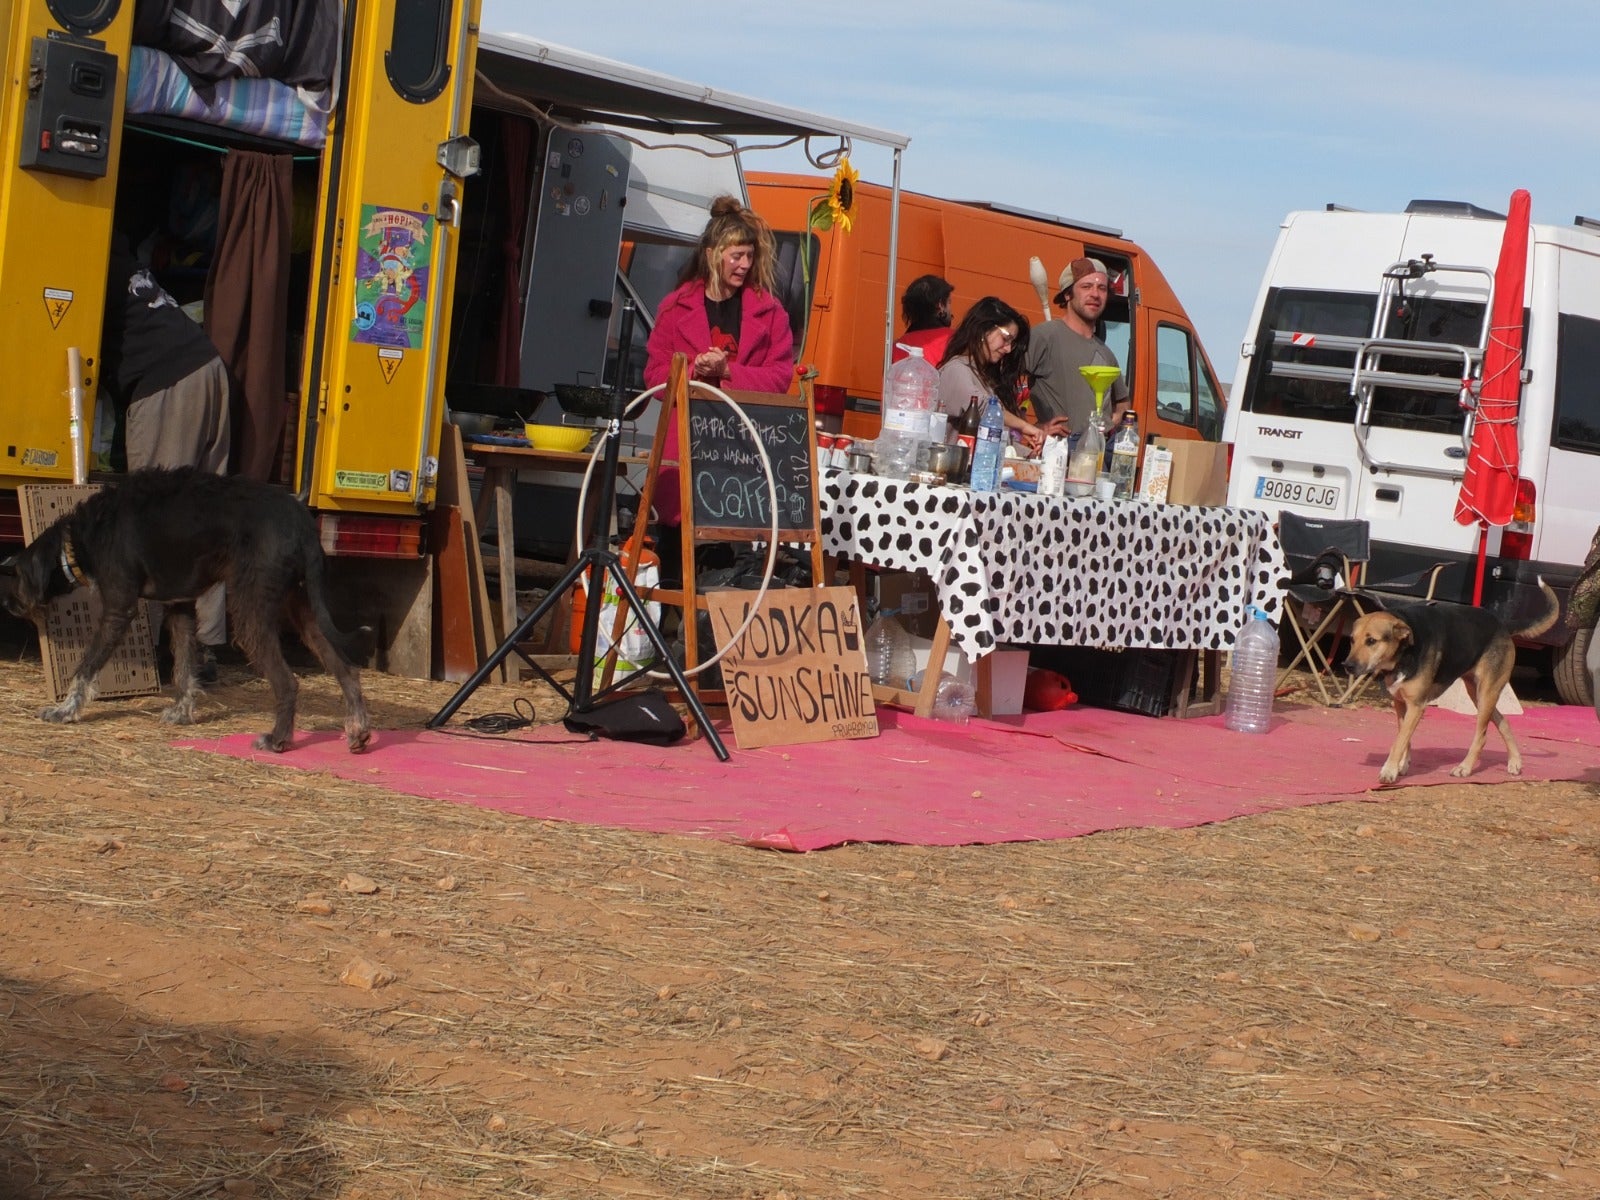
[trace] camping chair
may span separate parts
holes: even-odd
[[[1285,622],[1294,634],[1299,650],[1277,679],[1281,689],[1290,673],[1304,663],[1326,705],[1338,704],[1337,692],[1329,686],[1334,654],[1345,627],[1359,613],[1351,590],[1362,585],[1365,568],[1371,553],[1367,521],[1307,517],[1286,509],[1280,512],[1278,534],[1291,574],[1286,591]]]

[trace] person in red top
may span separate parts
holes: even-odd
[[[725,389],[786,393],[795,372],[793,336],[787,312],[774,293],[775,241],[769,224],[734,196],[716,197],[696,252],[684,270],[682,283],[661,301],[649,340],[644,378],[647,388],[666,382],[674,353],[687,355],[693,379]],[[654,502],[658,521],[663,530],[681,526],[676,425],[664,431],[663,466],[657,477]],[[663,574],[667,574],[669,559],[663,538]]]
[[[908,355],[903,346],[922,346],[926,362],[937,368],[941,365],[952,333],[951,299],[954,286],[940,276],[928,273],[912,281],[902,294],[901,309],[907,327],[893,349],[890,362],[897,362]]]

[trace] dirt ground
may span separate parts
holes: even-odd
[[[705,841],[533,822],[172,748],[158,698],[101,703],[79,728],[44,726],[38,657],[23,650],[0,666],[0,1197],[599,1198],[1082,1197],[1593,1197],[1599,1193],[1600,785],[1503,783],[1413,789],[1184,831],[1136,830],[1050,843],[945,849],[860,845],[797,857]],[[206,732],[263,729],[265,684],[231,667],[202,708]],[[454,689],[367,675],[379,726],[417,727]],[[318,674],[303,678],[301,728],[338,728],[337,694]],[[522,689],[484,687],[463,714],[508,707]]]

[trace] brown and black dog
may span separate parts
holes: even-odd
[[[99,593],[103,611],[63,701],[39,713],[46,722],[75,722],[94,693],[94,680],[128,630],[140,598],[165,604],[178,698],[161,716],[169,723],[192,724],[197,689],[194,599],[215,583],[223,582],[235,639],[271,685],[275,701],[274,727],[254,741],[258,749],[285,751],[292,739],[298,685],[280,646],[280,628],[285,615],[341,688],[346,705],[345,736],[351,752],[363,751],[370,739],[370,721],[349,646],[331,619],[324,592],[324,556],[309,509],[285,488],[241,478],[183,468],[141,470],[93,495],[0,566],[6,606],[19,615],[34,614],[53,597],[90,582]]]
[[[1410,743],[1426,707],[1460,678],[1477,709],[1476,731],[1466,755],[1450,774],[1462,778],[1475,771],[1492,720],[1507,747],[1507,773],[1518,776],[1523,768],[1520,751],[1507,721],[1498,708],[1498,701],[1516,663],[1514,637],[1532,637],[1552,627],[1560,614],[1560,601],[1552,589],[1540,578],[1539,585],[1549,605],[1546,615],[1524,629],[1508,630],[1499,619],[1484,609],[1444,603],[1395,605],[1392,609],[1365,614],[1354,622],[1345,669],[1356,675],[1382,674],[1399,722],[1398,733],[1380,773],[1380,782],[1391,783],[1406,773],[1410,764]]]

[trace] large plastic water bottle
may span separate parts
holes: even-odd
[[[915,658],[909,634],[894,614],[895,610],[881,611],[866,633],[865,648],[869,674],[873,683],[901,689],[907,688],[915,669]]]
[[[997,397],[989,395],[979,425],[970,478],[970,489],[979,492],[994,492],[999,488],[1004,456],[1005,430],[1002,408]]]
[[[1231,682],[1227,702],[1225,725],[1230,730],[1262,734],[1268,730],[1272,711],[1279,654],[1279,639],[1275,628],[1261,609],[1252,607],[1250,619],[1239,636],[1231,655]]]
[[[928,436],[930,415],[935,407],[934,399],[939,379],[937,370],[927,362],[921,346],[910,346],[906,357],[891,366],[883,408],[881,429],[877,442],[877,469],[879,474],[901,479],[919,466]]]

